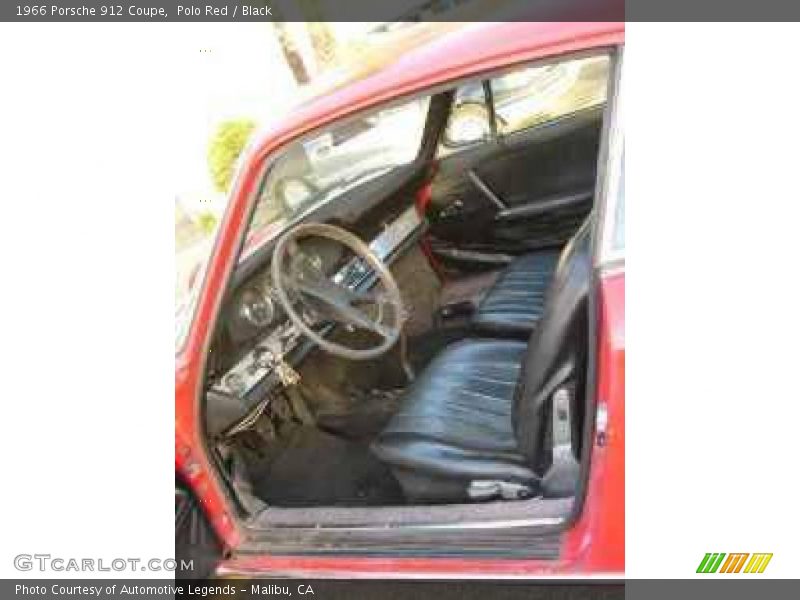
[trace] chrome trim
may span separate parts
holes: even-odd
[[[505,211],[508,207],[475,172],[472,168],[467,173],[468,177],[483,195],[493,203],[500,211]]]
[[[603,203],[603,218],[600,241],[600,252],[598,258],[598,264],[602,267],[613,263],[624,262],[625,254],[625,248],[614,248],[614,241],[616,230],[616,220],[620,186],[625,184],[622,180],[622,164],[624,153],[624,67],[623,58],[621,54],[619,69],[620,74],[609,132],[609,150],[601,199]]]
[[[422,220],[415,206],[412,206],[407,209],[394,221],[386,226],[384,230],[369,244],[370,249],[376,254],[379,259],[385,261],[398,246],[419,227],[422,225]]]
[[[439,523],[403,525],[402,527],[406,529],[433,530],[461,530],[468,529],[472,530],[502,528],[521,528],[535,526],[549,526],[560,525],[565,521],[565,517],[539,517],[541,518],[510,520],[482,521],[454,523]],[[313,527],[316,531],[333,530],[338,532],[353,531],[383,531],[400,526],[393,524],[391,525],[365,525],[329,526],[311,525],[305,526],[291,525],[284,528],[289,529],[301,529]]]

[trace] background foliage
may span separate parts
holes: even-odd
[[[222,122],[218,127],[209,144],[208,157],[208,165],[212,181],[216,189],[221,192],[227,192],[230,186],[236,161],[246,145],[256,126],[254,121],[247,119],[239,119]]]

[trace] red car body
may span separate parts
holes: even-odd
[[[203,280],[191,326],[175,361],[175,472],[190,487],[226,552],[220,567],[221,572],[325,577],[494,576],[533,576],[574,573],[621,573],[624,569],[624,393],[625,370],[624,299],[624,261],[609,269],[600,268],[596,402],[608,418],[603,440],[595,439],[590,460],[590,473],[581,512],[564,534],[560,554],[556,560],[441,558],[246,555],[237,557],[236,550],[246,536],[205,452],[200,414],[200,399],[205,357],[228,278],[238,257],[240,241],[247,226],[248,202],[261,175],[265,160],[287,142],[311,130],[373,106],[452,81],[543,58],[593,49],[621,47],[624,43],[624,23],[542,23],[512,22],[472,24],[398,56],[375,72],[300,107],[259,138],[242,163]]]

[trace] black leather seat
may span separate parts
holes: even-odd
[[[418,500],[438,500],[449,496],[464,497],[465,487],[462,480],[495,480],[534,483],[537,478],[518,450],[512,426],[512,402],[526,348],[525,342],[507,340],[467,340],[452,345],[439,354],[419,377],[405,397],[399,410],[373,445],[373,449],[382,461],[390,465],[403,486],[406,497]],[[428,484],[431,476],[439,480],[433,488]],[[458,474],[458,481],[449,482],[452,474]]]
[[[481,301],[473,318],[473,324],[479,331],[492,335],[527,338],[540,319],[544,310],[546,293],[552,279],[560,254],[559,250],[543,250],[520,256],[513,260],[500,275]]]
[[[546,446],[549,400],[558,389],[568,389],[573,402],[583,396],[587,322],[587,303],[591,271],[590,246],[590,228],[588,220],[565,248],[558,263],[540,321],[527,342],[512,340],[465,340],[447,348],[431,362],[406,393],[400,408],[372,445],[373,452],[391,468],[402,486],[407,500],[413,502],[453,502],[492,497],[524,497],[537,493],[538,482],[550,459]],[[578,404],[574,404],[571,413],[579,416]]]

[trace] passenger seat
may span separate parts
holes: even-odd
[[[561,249],[536,251],[517,257],[506,267],[481,301],[473,317],[472,323],[479,333],[494,337],[510,337],[527,339],[541,317],[545,306],[545,297],[557,265]]]

